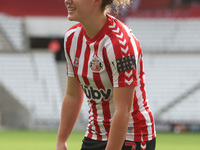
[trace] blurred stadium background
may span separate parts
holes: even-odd
[[[66,75],[65,60],[63,46],[63,39],[65,32],[76,22],[69,22],[66,17],[67,13],[63,0],[36,0],[32,1],[24,0],[0,0],[0,128],[40,130],[54,130],[58,128],[60,117],[61,105],[65,90],[66,82]],[[139,40],[143,50],[146,75],[146,86],[149,103],[155,117],[157,131],[192,132],[200,132],[200,0],[135,0],[131,6],[120,10],[120,14],[116,17],[128,25]],[[74,129],[84,131],[87,121],[87,114],[88,108],[86,103],[84,103],[77,123]]]

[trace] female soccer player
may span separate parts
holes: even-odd
[[[56,150],[67,150],[66,142],[71,133],[79,114],[82,105],[84,92],[89,106],[89,119],[85,136],[83,142],[81,150],[155,150],[155,138],[156,136],[153,117],[148,105],[146,95],[144,77],[142,51],[139,43],[129,28],[118,20],[108,14],[108,9],[112,3],[116,3],[117,7],[129,4],[131,0],[64,0],[68,11],[68,19],[71,21],[76,21],[80,22],[69,29],[65,36],[65,50],[67,62],[67,70],[68,80],[67,87],[62,106],[61,118],[58,135]]]

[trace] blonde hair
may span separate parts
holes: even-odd
[[[111,5],[114,4],[115,4],[114,12],[117,14],[119,13],[119,8],[121,7],[125,8],[128,4],[129,6],[133,0],[102,0],[102,2],[101,9],[106,12],[109,12],[111,8]]]

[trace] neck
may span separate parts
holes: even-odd
[[[83,26],[85,30],[88,37],[92,39],[93,38],[95,37],[102,28],[106,22],[107,21],[107,17],[105,13],[104,15],[103,13],[101,14],[97,16],[97,15],[83,22],[80,23],[83,25]]]

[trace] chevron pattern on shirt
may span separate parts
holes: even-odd
[[[114,33],[118,39],[120,45],[119,46],[121,50],[122,58],[117,60],[117,69],[119,73],[121,72],[125,72],[125,77],[126,75],[125,82],[126,83],[129,85],[133,82],[133,77],[130,75],[134,72],[131,71],[131,69],[136,69],[135,56],[130,54],[128,50],[129,50],[129,49],[126,38],[125,37],[123,33],[124,32],[121,32],[120,28],[117,26],[115,22],[113,22],[113,24],[108,27],[114,32]]]

